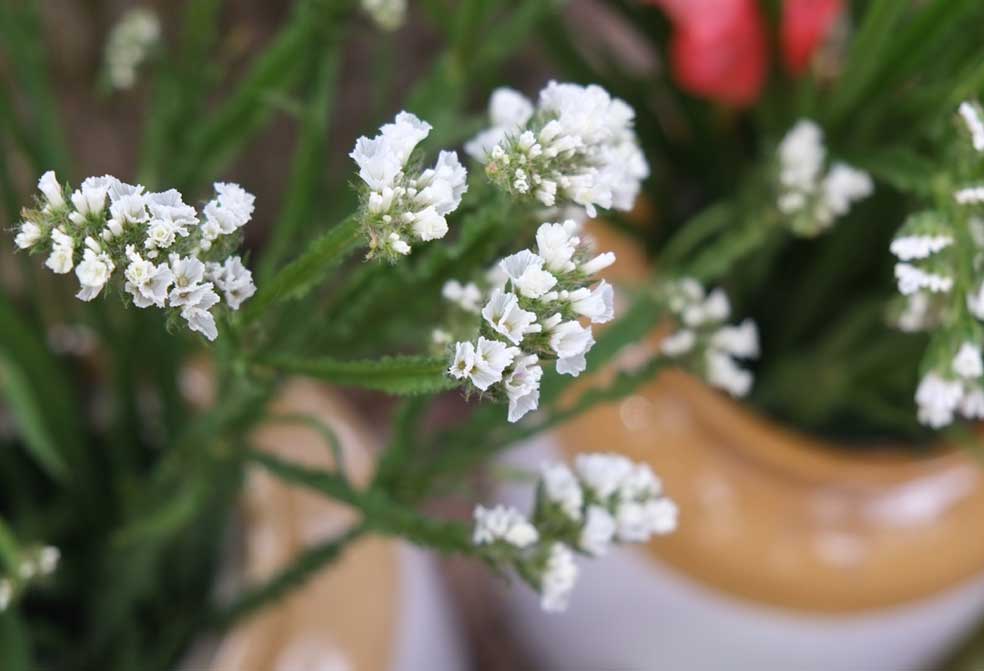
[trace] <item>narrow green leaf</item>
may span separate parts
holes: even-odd
[[[261,285],[282,259],[304,225],[311,220],[320,181],[323,174],[329,116],[333,100],[338,72],[338,49],[328,49],[321,55],[311,84],[310,99],[304,110],[303,120],[296,142],[291,170],[291,177],[282,212],[265,246],[258,271]]]
[[[337,265],[354,250],[362,239],[362,233],[359,217],[353,214],[312,242],[306,250],[296,259],[278,272],[271,280],[261,287],[254,298],[247,305],[241,314],[244,323],[248,323],[260,316],[271,305],[281,301],[302,297],[316,285],[325,279],[329,271]]]
[[[42,401],[35,393],[24,371],[18,367],[10,357],[0,356],[0,389],[16,421],[25,445],[40,465],[49,475],[58,480],[64,480],[68,474],[67,466],[59,453],[55,440],[49,433],[42,409]]]
[[[413,356],[386,357],[376,360],[341,361],[328,358],[314,358],[283,356],[261,358],[258,363],[270,366],[284,373],[302,375],[322,379],[344,386],[351,386],[401,395],[409,395],[435,393],[456,387],[458,383],[446,375],[448,362],[442,358],[433,358]]]

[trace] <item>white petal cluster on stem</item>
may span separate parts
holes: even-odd
[[[545,463],[541,468],[536,505],[530,522],[517,510],[500,506],[490,510],[480,506],[476,507],[473,541],[477,546],[491,546],[489,559],[515,569],[540,595],[542,608],[546,611],[560,611],[566,608],[578,576],[575,552],[590,557],[602,557],[619,543],[646,543],[653,537],[671,533],[677,526],[677,508],[673,501],[664,495],[660,481],[647,465],[633,462],[621,455],[600,453],[577,456],[573,470],[564,463]]]
[[[173,189],[161,192],[147,192],[143,186],[127,184],[112,176],[89,177],[71,192],[63,188],[50,170],[39,179],[40,207],[35,210],[24,209],[24,220],[14,238],[19,249],[48,254],[44,265],[59,275],[74,270],[80,286],[77,296],[82,301],[94,300],[121,270],[123,289],[137,308],[174,309],[193,330],[214,341],[218,332],[213,309],[224,298],[229,309],[236,310],[256,291],[251,274],[239,257],[229,253],[241,228],[251,219],[254,209],[254,196],[235,183],[215,183],[215,197],[202,208],[201,214],[184,201],[181,193]]]
[[[596,216],[597,208],[631,210],[643,181],[649,174],[649,167],[639,147],[633,126],[635,113],[624,101],[614,98],[598,85],[583,86],[552,81],[540,93],[536,107],[517,91],[503,87],[493,92],[489,105],[490,128],[482,132],[466,145],[466,152],[486,165],[486,172],[500,187],[519,198],[532,198],[551,208],[565,200],[583,208],[589,216]]]
[[[540,380],[543,374],[542,361],[555,360],[558,373],[577,376],[587,368],[586,356],[595,343],[590,323],[604,323],[614,318],[614,291],[605,280],[595,281],[594,275],[615,261],[612,253],[593,255],[579,234],[577,225],[571,220],[560,223],[543,223],[536,232],[537,250],[527,249],[508,256],[499,261],[491,288],[480,311],[482,333],[476,344],[467,341],[455,343],[449,374],[457,379],[466,380],[479,391],[487,391],[494,385],[504,393],[509,402],[508,420],[514,422],[538,407]],[[475,285],[448,282],[443,291],[446,298],[469,313],[473,307],[473,297],[468,288]],[[496,362],[503,365],[490,366],[479,352],[498,347]]]

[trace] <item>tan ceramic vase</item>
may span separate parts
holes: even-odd
[[[808,437],[768,420],[684,373],[667,373],[629,397],[583,415],[537,443],[520,448],[512,460],[532,466],[548,455],[569,458],[581,452],[616,451],[651,465],[680,507],[679,530],[641,549],[625,550],[605,559],[584,564],[584,577],[564,618],[542,616],[525,596],[508,596],[521,629],[532,632],[531,642],[545,667],[656,669],[887,669],[924,668],[945,653],[984,614],[984,469],[970,452],[941,448],[921,457],[901,448],[862,453]],[[638,279],[645,268],[635,249],[609,232],[597,231],[601,248],[617,248],[619,281]],[[655,348],[656,337],[628,355]]]
[[[432,560],[425,553],[392,540],[369,536],[352,544],[338,561],[324,569],[286,597],[249,618],[220,640],[202,644],[183,667],[189,671],[411,671],[418,668],[452,671],[462,668],[462,655],[449,604]],[[273,576],[307,547],[330,539],[345,531],[357,519],[352,510],[307,490],[288,485],[259,467],[249,471],[242,504],[241,541],[231,550],[226,579],[232,593]],[[341,398],[325,386],[303,381],[289,382],[271,408],[272,415],[310,415],[333,430],[339,441],[348,474],[357,484],[364,485],[371,475],[376,439]],[[253,445],[282,458],[317,469],[333,469],[335,465],[330,448],[318,431],[299,423],[275,423],[261,427],[253,436]]]

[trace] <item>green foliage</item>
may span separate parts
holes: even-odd
[[[315,358],[280,356],[269,356],[256,360],[260,364],[272,367],[283,373],[317,378],[342,386],[351,386],[400,395],[430,394],[453,388],[459,384],[446,374],[448,364],[445,359],[414,356],[403,356],[385,357],[375,360],[341,361],[325,357]]]

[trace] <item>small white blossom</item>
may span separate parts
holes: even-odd
[[[537,249],[539,257],[543,259],[546,269],[555,273],[572,272],[576,267],[572,260],[580,241],[576,234],[579,225],[573,220],[569,219],[561,223],[546,223],[539,227],[536,234]]]
[[[583,492],[577,479],[568,467],[562,463],[554,463],[542,465],[540,475],[544,493],[547,500],[557,504],[567,517],[574,521],[582,520]]]
[[[512,364],[513,360],[519,353],[518,348],[508,346],[500,341],[487,339],[480,336],[475,347],[475,356],[474,365],[469,377],[472,383],[481,391],[485,391],[493,384],[502,380],[504,370]]]
[[[758,331],[754,321],[747,319],[738,326],[725,326],[718,330],[711,338],[711,345],[733,356],[743,358],[754,358],[759,356],[759,340]]]
[[[467,312],[478,314],[480,310],[480,302],[482,298],[482,293],[475,284],[470,282],[464,285],[456,280],[450,280],[442,287],[442,296],[462,309]]]
[[[256,288],[253,282],[251,271],[244,266],[240,257],[236,256],[231,256],[219,267],[217,272],[213,274],[212,280],[216,288],[221,291],[227,305],[234,310],[238,310],[242,303],[256,293]]]
[[[575,469],[584,486],[590,490],[595,497],[604,501],[617,492],[632,470],[632,462],[623,456],[615,454],[587,454],[578,456],[575,461]]]
[[[924,290],[936,293],[947,293],[953,288],[953,278],[925,271],[916,266],[906,263],[898,263],[895,267],[895,274],[898,284],[899,291],[904,295],[909,295]]]
[[[588,318],[593,323],[606,323],[614,319],[614,292],[611,285],[603,280],[591,290],[585,288],[579,289],[580,294],[574,293],[570,298],[572,309],[578,314]]]
[[[980,347],[970,342],[964,342],[961,346],[954,358],[952,363],[953,371],[959,376],[966,379],[973,379],[981,377],[984,373],[984,361],[982,361],[982,353]]]
[[[964,101],[959,105],[959,113],[970,133],[974,149],[979,152],[984,152],[984,122],[982,122],[980,110],[978,106],[974,103]]]
[[[495,331],[504,336],[516,345],[520,344],[527,333],[540,332],[541,326],[535,322],[538,315],[519,307],[518,299],[514,294],[495,289],[482,311],[482,315],[485,320]]]
[[[663,354],[672,358],[682,356],[692,351],[697,342],[697,336],[692,330],[683,329],[663,339],[660,344],[660,349]]]
[[[821,128],[814,122],[806,118],[797,122],[780,143],[778,151],[780,163],[780,182],[784,187],[802,192],[809,192],[814,189],[823,168],[826,154]]]
[[[606,509],[597,505],[593,505],[588,508],[584,524],[579,538],[578,547],[585,552],[596,557],[605,555],[609,550],[616,531],[616,521]]]
[[[890,252],[903,261],[923,259],[944,249],[953,243],[953,238],[948,235],[909,235],[895,238],[890,245]]]
[[[364,12],[369,15],[379,28],[388,31],[393,31],[402,26],[405,20],[407,9],[407,0],[361,0],[361,5]]]
[[[455,354],[449,370],[449,374],[457,379],[463,380],[470,377],[475,365],[475,350],[474,345],[470,342],[458,342],[455,346]]]
[[[114,269],[113,261],[107,254],[95,251],[91,248],[87,247],[84,251],[82,260],[75,269],[76,275],[82,287],[76,296],[82,301],[90,301],[97,296],[108,281]]]
[[[538,364],[538,358],[534,355],[527,355],[518,358],[514,361],[512,369],[503,379],[503,385],[509,401],[509,408],[507,418],[509,422],[516,422],[528,413],[535,410],[538,406],[540,391],[540,381],[544,372]]]
[[[587,262],[581,265],[580,269],[583,274],[590,275],[594,275],[612,265],[616,261],[614,253],[610,252],[605,252],[596,256]]]
[[[570,596],[576,583],[578,572],[572,552],[564,545],[560,543],[556,543],[551,546],[545,568],[541,580],[541,606],[544,611],[551,612],[564,611],[567,607]]]
[[[707,380],[711,385],[721,389],[736,397],[746,396],[751,388],[753,381],[751,373],[740,367],[727,353],[711,349],[705,355]]]
[[[539,298],[552,289],[557,281],[556,277],[549,272],[543,269],[544,260],[529,250],[523,250],[501,260],[500,266],[510,279],[519,292],[524,296],[531,298]]]
[[[121,17],[112,30],[106,44],[105,59],[109,82],[113,88],[123,90],[132,88],[136,81],[137,71],[152,47],[159,39],[161,30],[158,16],[148,8],[140,7],[130,10]]]
[[[164,263],[156,265],[142,258],[132,246],[127,246],[127,257],[131,260],[123,273],[126,280],[124,288],[133,298],[134,304],[141,309],[154,305],[161,307],[165,306],[170,286],[174,279],[174,275],[169,266]]]
[[[499,541],[503,541],[518,548],[524,548],[534,543],[539,539],[539,535],[535,527],[516,509],[499,505],[490,509],[478,505],[474,511],[475,525],[473,535],[473,544],[478,545],[492,544]]]
[[[42,232],[39,226],[35,222],[26,221],[21,224],[15,237],[15,243],[18,248],[25,249],[32,247],[42,240]]]
[[[37,184],[38,188],[42,193],[49,207],[56,209],[64,207],[65,203],[63,190],[57,179],[55,172],[49,170],[42,175]]]
[[[948,380],[934,372],[925,375],[917,388],[915,399],[918,406],[918,418],[920,422],[933,428],[940,428],[952,422],[963,393],[961,382]]]

